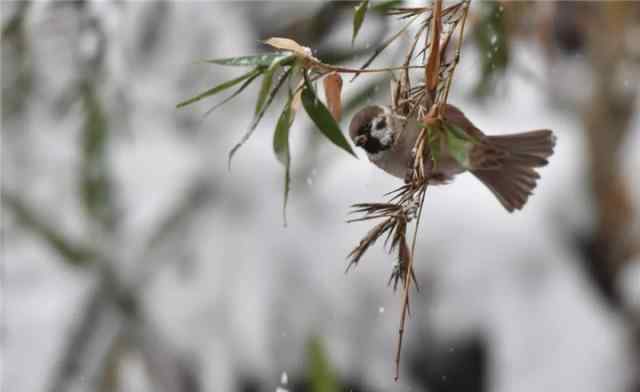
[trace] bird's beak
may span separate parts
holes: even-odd
[[[354,140],[355,145],[361,147],[365,145],[367,143],[368,139],[366,135],[358,135]]]

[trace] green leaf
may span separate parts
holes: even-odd
[[[81,139],[82,147],[82,163],[80,167],[80,175],[79,182],[83,205],[88,215],[108,229],[113,229],[116,222],[115,208],[113,194],[113,184],[112,175],[108,161],[108,148],[110,137],[108,119],[95,85],[86,81],[81,84],[81,93],[85,111],[85,120]]]
[[[283,219],[285,228],[287,224],[286,210],[290,188],[290,160],[291,162],[289,143],[289,131],[294,119],[294,113],[292,110],[291,105],[292,97],[290,97],[281,114],[278,120],[274,134],[273,141],[273,146],[274,152],[277,158],[285,167],[284,193],[283,210]]]
[[[305,85],[302,92],[302,103],[305,110],[316,126],[332,143],[346,151],[357,158],[350,145],[344,136],[340,128],[326,107],[317,97],[305,73]]]
[[[256,74],[248,79],[231,95],[208,110],[207,111],[203,116],[204,117],[208,116],[210,114],[218,108],[230,101],[238,95],[243,91],[259,76],[260,76],[260,73],[256,73]]]
[[[471,142],[475,144],[479,143],[479,140],[478,140],[474,137],[466,132],[465,130],[461,128],[457,125],[451,122],[445,122],[444,125],[450,132],[454,133],[455,136],[461,139]]]
[[[481,2],[478,6],[478,19],[471,36],[479,52],[487,55],[480,56],[480,77],[477,81],[472,93],[476,98],[483,99],[494,93],[497,83],[502,79],[504,79],[506,71],[512,62],[511,58],[510,45],[511,38],[508,32],[507,21],[500,3],[496,2]]]
[[[434,167],[434,171],[437,167],[440,159],[441,153],[441,146],[439,134],[439,131],[430,127],[425,124],[419,124],[423,127],[427,129],[427,139],[429,147],[431,153],[431,157]]]
[[[353,25],[352,46],[355,41],[357,35],[361,27],[365,17],[367,11],[368,5],[368,0],[362,0],[359,5],[354,8]]]
[[[270,105],[275,97],[277,93],[284,83],[287,78],[291,75],[292,68],[289,68],[280,78],[275,86],[270,93],[267,99],[260,112],[256,114],[249,128],[245,134],[237,144],[230,150],[228,158],[228,167],[230,171],[231,165],[231,161],[233,157],[236,152],[250,137],[254,131]]]
[[[209,63],[230,66],[260,66],[267,67],[271,65],[274,61],[280,58],[285,58],[290,56],[290,53],[282,52],[278,52],[272,53],[258,55],[235,57],[232,58],[204,60],[200,62]]]
[[[255,113],[256,117],[260,113],[265,103],[272,85],[273,75],[278,68],[284,61],[294,57],[293,53],[288,55],[275,58],[263,74],[263,79],[261,88],[258,97],[256,104]]]
[[[261,110],[265,103],[271,88],[273,77],[273,71],[268,70],[263,73],[263,77],[259,94],[256,103],[254,118],[261,112]]]
[[[311,392],[338,392],[340,389],[338,379],[335,370],[331,364],[322,341],[319,337],[312,337],[307,345],[307,376],[310,382],[310,388]]]
[[[460,133],[461,130],[450,124],[444,123],[447,137],[447,147],[449,154],[465,168],[470,168],[470,151],[474,144],[464,133]]]
[[[227,89],[247,79],[251,78],[256,75],[263,72],[263,69],[259,68],[255,68],[255,69],[237,78],[228,81],[218,85],[210,89],[205,91],[198,95],[182,102],[176,105],[176,108],[180,108],[188,105],[210,96],[214,95]]]

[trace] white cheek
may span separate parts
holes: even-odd
[[[385,145],[383,146],[388,146],[392,144],[393,142],[393,138],[392,131],[389,129],[385,129],[385,134],[380,138],[381,144]]]
[[[393,141],[393,133],[391,129],[384,127],[386,128],[380,129],[376,129],[374,128],[371,132],[371,136],[372,136],[379,140],[379,141],[384,147],[391,145]]]

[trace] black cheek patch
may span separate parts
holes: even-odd
[[[363,147],[367,152],[371,154],[375,154],[383,150],[384,149],[381,143],[377,139],[373,137],[369,137]]]
[[[382,130],[382,129],[386,128],[386,119],[382,119],[376,126],[377,131],[378,130]]]

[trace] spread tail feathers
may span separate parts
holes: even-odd
[[[500,136],[488,136],[485,140],[490,147],[501,152],[499,164],[491,167],[474,169],[471,172],[491,190],[505,208],[510,211],[522,209],[536,185],[536,181],[541,177],[533,168],[544,166],[548,163],[547,159],[552,155],[555,144],[555,137],[550,130],[537,130],[523,133]]]

